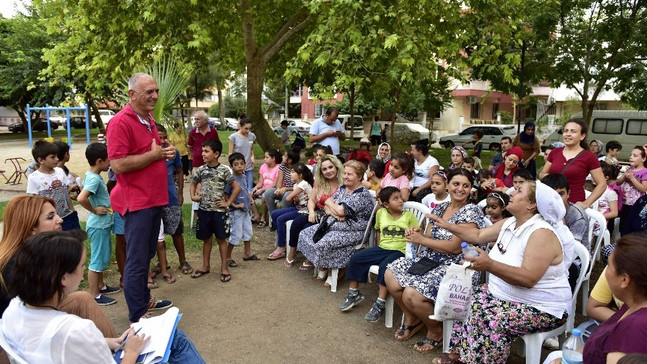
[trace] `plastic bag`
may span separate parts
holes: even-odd
[[[475,272],[470,269],[466,269],[470,262],[465,262],[463,265],[451,264],[440,284],[434,309],[434,314],[429,316],[429,318],[437,321],[452,320],[462,321],[467,318],[471,308],[472,296],[472,277]]]

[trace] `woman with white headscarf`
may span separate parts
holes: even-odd
[[[530,333],[554,329],[565,322],[571,305],[572,296],[568,280],[568,267],[573,256],[573,236],[562,223],[565,207],[559,195],[552,189],[538,181],[527,181],[513,194],[507,209],[513,216],[485,229],[477,229],[454,225],[435,217],[436,225],[448,229],[465,241],[476,243],[497,241],[489,254],[476,247],[480,255],[475,258],[466,258],[471,264],[471,269],[490,272],[489,283],[475,288],[472,297],[472,310],[466,322],[455,322],[451,343],[452,352],[441,359],[441,362],[461,361],[465,363],[485,362],[490,363],[506,363],[511,343],[518,337]]]
[[[380,177],[382,177],[386,176],[389,172],[389,167],[391,160],[392,157],[391,152],[391,146],[386,142],[382,142],[378,147],[376,156],[376,160],[382,161],[385,164],[384,175]]]

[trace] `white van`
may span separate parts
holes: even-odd
[[[358,115],[354,115],[354,125],[353,138],[358,140],[364,137],[364,126],[363,117]],[[341,123],[345,131],[346,139],[350,138],[351,134],[351,125],[347,122],[351,119],[349,114],[341,114],[343,115],[338,115],[338,119]]]
[[[601,110],[593,112],[587,136],[588,143],[594,139],[601,140],[605,145],[608,141],[613,140],[620,142],[623,147],[618,156],[619,161],[628,161],[631,150],[637,145],[644,145],[647,141],[647,111],[619,110]],[[563,141],[562,136],[562,128],[560,128],[548,136],[544,141],[541,148],[543,152],[551,144],[558,141]],[[575,113],[572,118],[581,118],[583,113]]]

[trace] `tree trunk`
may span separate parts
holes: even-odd
[[[227,125],[225,118],[224,98],[223,95],[222,90],[219,84],[217,84],[218,103],[219,107],[219,117],[221,124],[221,129],[226,131]]]
[[[105,134],[106,132],[105,126],[104,126],[96,105],[92,99],[90,92],[86,92],[85,96],[85,100],[88,105],[90,106],[90,111],[92,116],[94,116],[94,117],[97,122],[98,127],[100,131],[100,132]],[[90,128],[91,126],[91,116],[90,118]],[[161,121],[156,121],[159,122]]]
[[[266,65],[259,60],[247,59],[247,114],[252,122],[254,132],[257,137],[257,141],[263,150],[274,149],[285,150],[280,141],[273,132],[270,126],[264,118],[262,107],[262,95],[265,69]]]
[[[394,106],[393,115],[393,119],[391,123],[391,129],[389,141],[392,146],[394,142],[394,128],[395,122],[397,118],[397,114],[399,107],[400,99],[401,95],[401,91],[399,88],[396,92]]]

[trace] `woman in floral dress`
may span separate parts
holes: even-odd
[[[438,287],[446,272],[449,265],[460,261],[461,249],[460,245],[462,241],[449,231],[437,226],[433,226],[429,237],[423,235],[419,228],[412,228],[407,230],[407,241],[417,244],[426,249],[420,252],[413,258],[400,258],[389,265],[385,274],[385,279],[389,292],[405,314],[405,321],[395,335],[396,340],[403,341],[410,339],[414,334],[426,325],[427,331],[426,337],[415,345],[416,350],[424,353],[433,351],[442,342],[442,323],[428,318],[434,311],[434,305],[438,291]],[[446,219],[451,223],[461,227],[471,226],[480,228],[484,226],[484,217],[482,212],[475,204],[471,203],[469,198],[473,182],[473,174],[467,170],[462,168],[457,168],[450,171],[447,176],[450,201],[440,204],[432,210],[432,214],[440,216]],[[422,275],[415,275],[408,273],[409,268],[425,256],[440,265]]]
[[[361,241],[375,205],[375,201],[367,190],[361,184],[365,168],[363,164],[357,161],[349,161],[344,164],[343,185],[334,193],[332,197],[326,200],[324,207],[326,214],[319,223],[305,229],[300,233],[297,248],[313,265],[322,268],[344,268],[348,263],[356,245]],[[324,236],[315,243],[313,237],[319,225],[325,222],[329,227]]]

